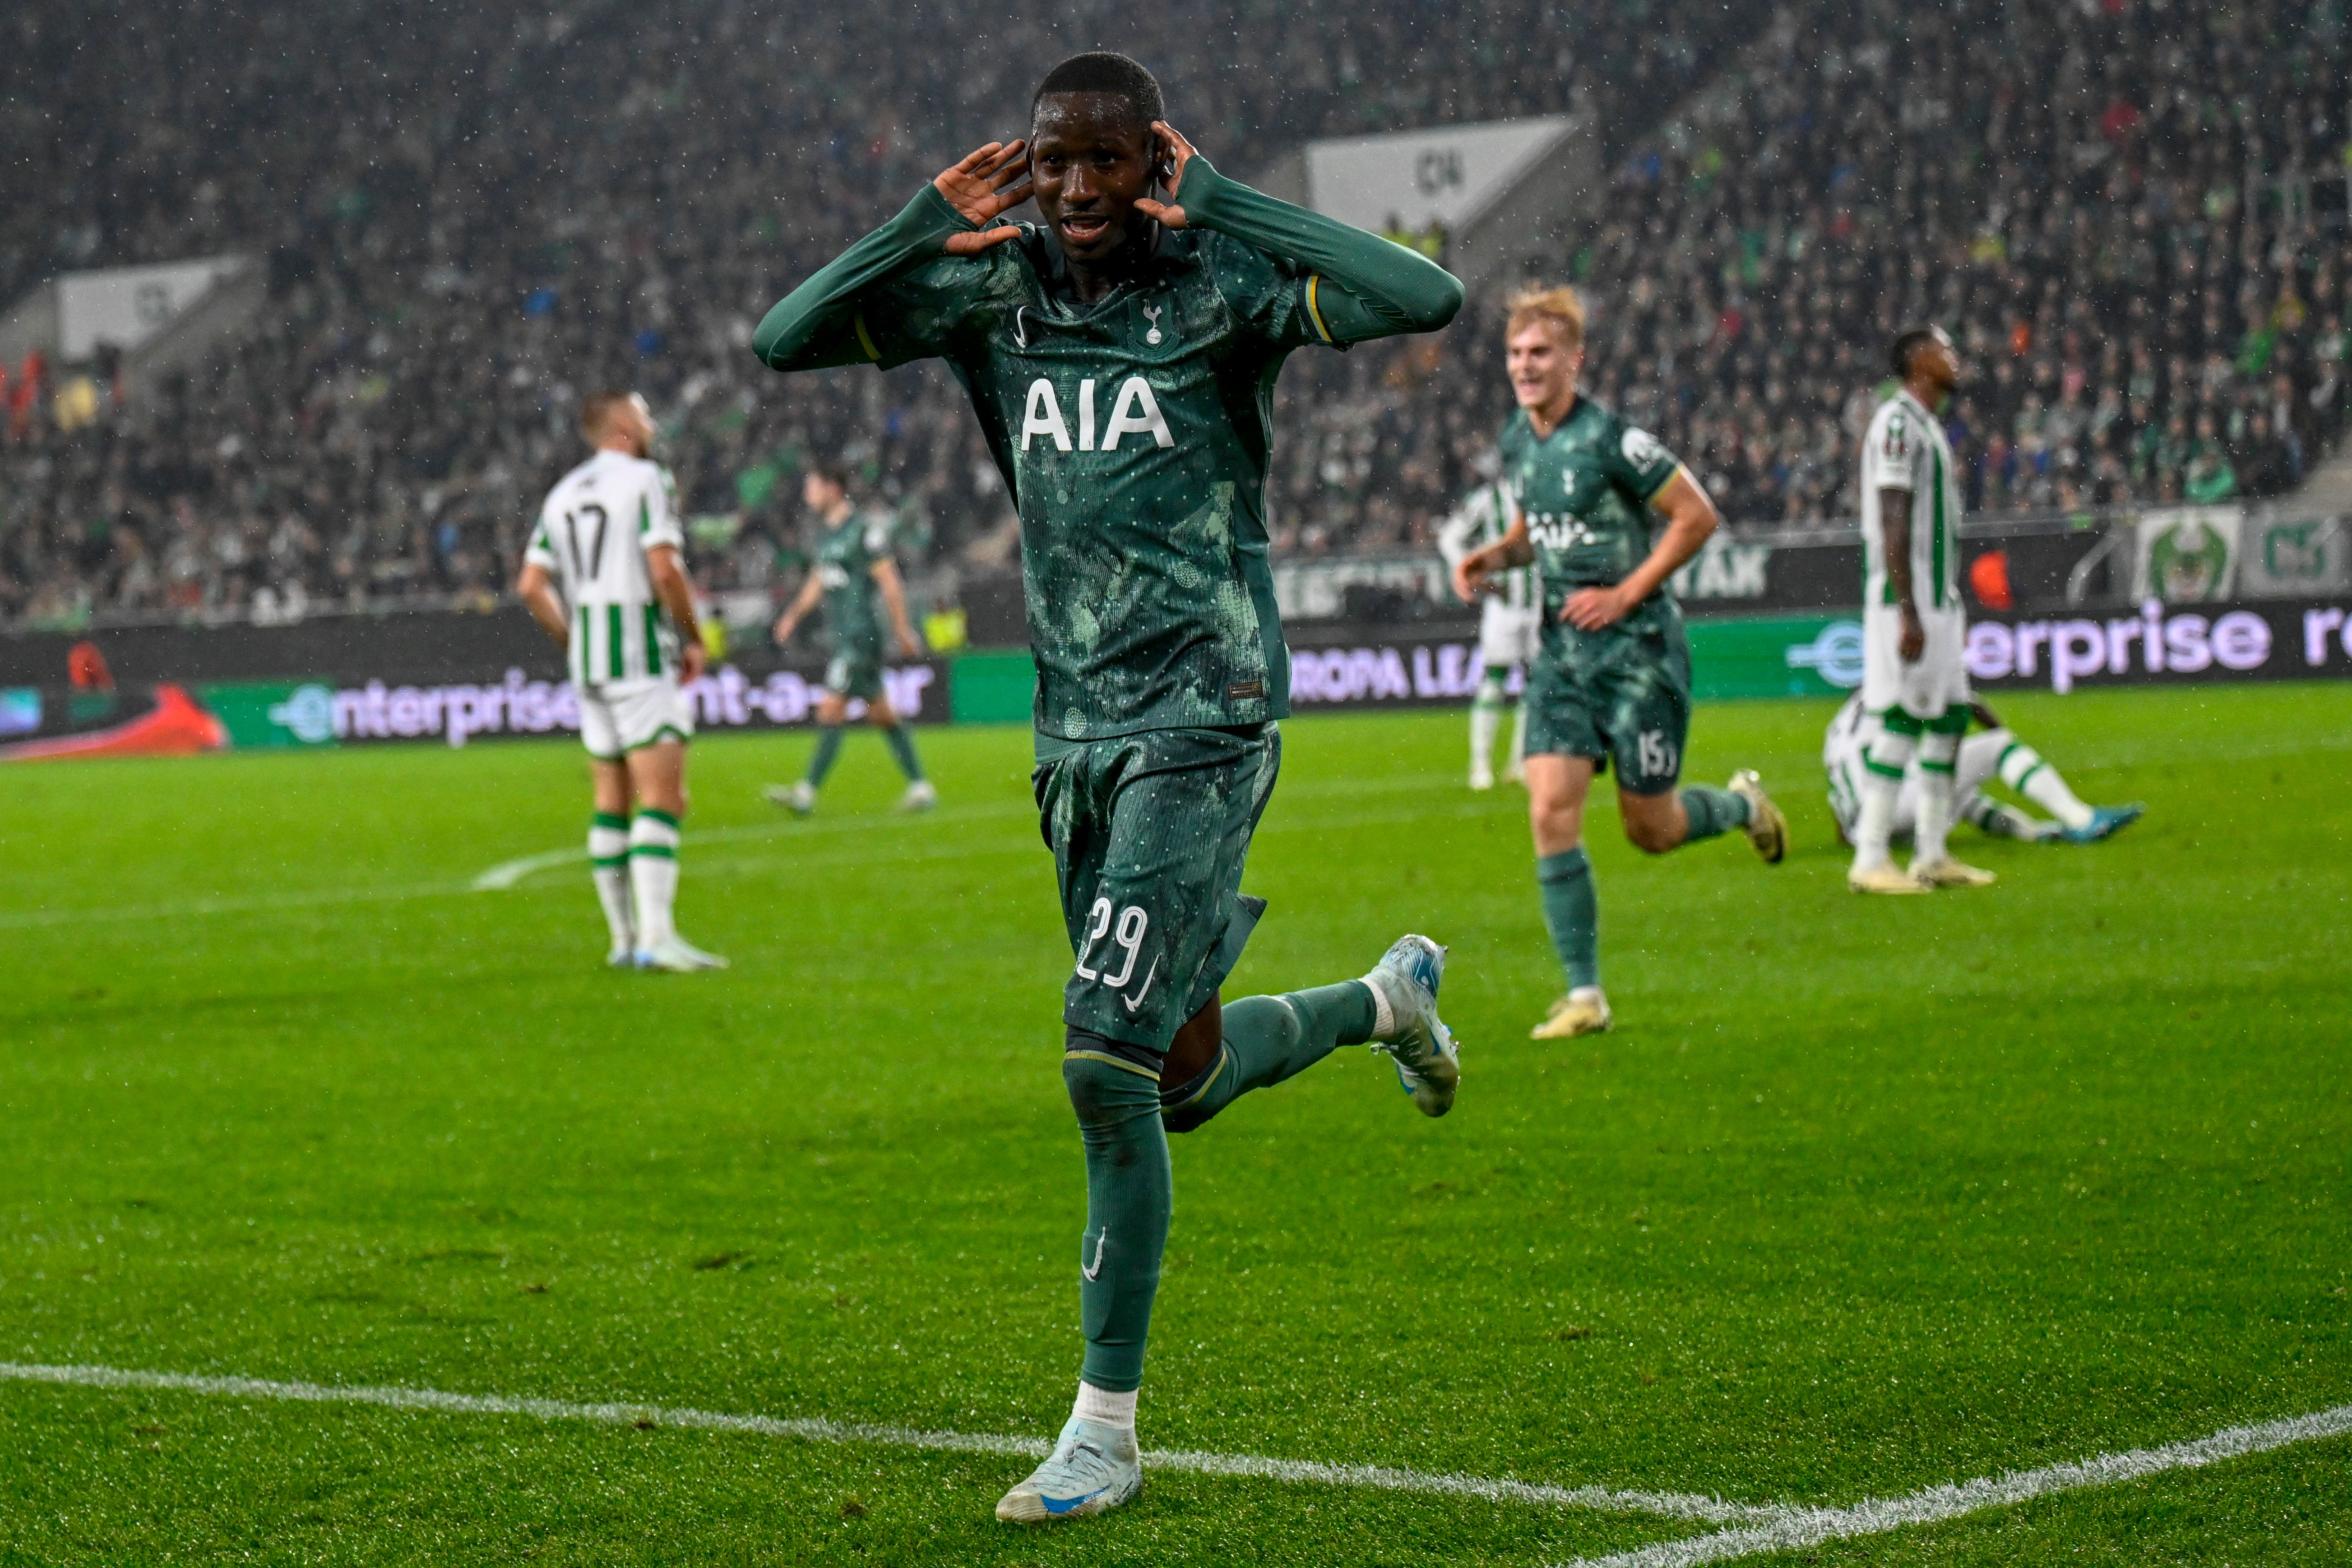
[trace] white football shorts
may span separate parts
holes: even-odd
[[[1971,733],[1963,740],[1956,762],[1954,785],[1955,820],[1962,818],[1978,792],[1997,778],[2001,754],[2016,738],[2006,728]],[[1843,836],[1850,842],[1858,818],[1864,752],[1880,728],[1874,720],[1864,723],[1832,763],[1831,806]],[[1919,795],[1919,771],[1916,762],[1907,768],[1899,789],[1891,831],[1893,837],[1906,837],[1916,833]]]
[[[671,679],[656,678],[632,681],[593,683],[580,690],[581,736],[585,750],[601,760],[617,761],[626,753],[665,739],[689,740],[693,732],[693,701],[688,693]]]
[[[1538,657],[1541,607],[1514,607],[1490,598],[1483,608],[1480,638],[1481,660],[1489,672],[1505,673],[1514,665],[1528,665]]]
[[[1900,654],[1902,618],[1897,605],[1874,605],[1865,607],[1864,705],[1874,715],[1898,707],[1920,721],[1941,719],[1950,708],[1968,703],[1972,698],[1965,658],[1966,616],[1959,608],[1921,610],[1921,621],[1927,642],[1919,659],[1906,664]]]

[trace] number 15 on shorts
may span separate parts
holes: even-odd
[[[1642,773],[1647,778],[1670,778],[1675,774],[1677,762],[1676,750],[1663,730],[1644,730],[1639,733],[1637,741],[1638,760]]]

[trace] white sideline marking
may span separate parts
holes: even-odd
[[[697,847],[751,840],[797,839],[814,836],[905,829],[905,820],[894,816],[863,816],[812,822],[780,818],[774,822],[694,831],[690,841]],[[1351,799],[1377,794],[1428,791],[1454,786],[1451,775],[1414,774],[1381,779],[1307,781],[1280,793],[1286,801],[1343,795]],[[469,886],[473,891],[509,890],[537,872],[586,862],[588,856],[583,847],[549,850],[498,863],[476,876]],[[1016,805],[952,806],[926,814],[930,824],[953,824],[1011,818],[1034,818],[1035,806],[1024,801]],[[1360,823],[1351,819],[1307,819],[1307,824],[1318,827],[1377,825],[1395,819],[1385,816]],[[912,859],[953,858],[966,852],[961,847],[907,857]],[[1475,805],[1449,815],[1481,815],[1481,807]],[[1023,847],[1034,847],[1034,841],[1024,835]]]
[[[833,1444],[856,1443],[1040,1458],[1053,1447],[1042,1439],[1003,1435],[925,1430],[894,1426],[727,1414],[641,1404],[595,1403],[458,1394],[429,1389],[315,1384],[138,1371],[92,1365],[0,1364],[0,1381],[167,1391],[251,1399],[352,1405],[457,1415],[520,1415],[540,1419],[627,1426],[648,1420],[660,1426],[751,1434]],[[1454,1496],[1624,1513],[1652,1514],[1720,1524],[1780,1519],[1790,1510],[1780,1508],[1756,1509],[1699,1495],[1552,1486],[1457,1474],[1430,1473],[1379,1466],[1339,1465],[1240,1455],[1154,1450],[1141,1455],[1145,1466],[1160,1470]]]
[[[2228,1428],[2203,1438],[2153,1448],[2132,1450],[1959,1483],[1938,1485],[1895,1499],[1869,1500],[1844,1509],[1788,1508],[1778,1517],[1708,1534],[1576,1562],[1567,1568],[1684,1568],[1932,1523],[2046,1495],[2116,1484],[2352,1432],[2352,1405],[2298,1416]]]

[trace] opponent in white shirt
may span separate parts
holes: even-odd
[[[1876,412],[1864,437],[1861,478],[1862,529],[1865,556],[1864,707],[1881,722],[1865,756],[1849,885],[1863,893],[1906,893],[1990,884],[1994,874],[1954,860],[1946,847],[1954,810],[1953,773],[1971,698],[1965,658],[1966,622],[1960,597],[1958,530],[1961,509],[1957,466],[1937,415],[1962,374],[1957,352],[1941,328],[1907,330],[1895,341],[1890,360],[1903,384]],[[1897,793],[1915,755],[1921,779],[1914,858],[1907,873],[1892,865],[1890,841]]]
[[[611,936],[609,964],[683,972],[725,966],[725,960],[694,948],[677,934],[672,919],[685,802],[684,748],[693,731],[692,704],[685,688],[700,677],[704,661],[668,474],[648,458],[655,426],[646,402],[637,395],[609,392],[592,395],[583,406],[582,431],[596,451],[551,490],[530,538],[517,590],[537,621],[567,653],[591,763],[594,804],[588,845],[593,874]]]
[[[1469,787],[1483,792],[1495,784],[1490,754],[1506,705],[1516,712],[1507,778],[1516,781],[1523,778],[1527,719],[1524,704],[1507,701],[1507,677],[1513,666],[1526,667],[1537,657],[1541,609],[1532,565],[1499,571],[1489,579],[1493,588],[1483,602],[1480,645],[1483,671],[1471,709]],[[1517,508],[1507,485],[1495,479],[1472,491],[1439,527],[1438,544],[1450,571],[1471,552],[1501,542],[1517,518]]]
[[[2094,808],[2081,801],[2054,765],[2005,725],[1988,706],[1971,700],[1971,718],[1984,728],[1967,736],[1960,744],[1955,768],[1956,819],[1972,824],[1990,836],[2035,842],[2094,843],[2113,835],[2145,813],[2141,805]],[[1826,729],[1823,753],[1830,806],[1843,836],[1851,843],[1859,823],[1866,757],[1884,727],[1858,692],[1843,705]],[[1916,834],[1922,773],[1915,758],[1900,786],[1891,828],[1895,838]],[[2052,815],[2041,818],[1984,793],[1996,779]]]

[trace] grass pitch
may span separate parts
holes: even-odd
[[[1767,870],[1737,837],[1643,861],[1601,802],[1591,823],[1616,1033],[1558,1047],[1525,1038],[1558,984],[1535,900],[1519,794],[1467,795],[1458,713],[1297,720],[1246,886],[1273,904],[1228,996],[1358,974],[1406,928],[1452,943],[1444,1011],[1466,1045],[1459,1109],[1425,1122],[1380,1060],[1351,1050],[1175,1142],[1177,1211],[1143,1403],[1146,1446],[1838,1505],[2352,1402],[2352,1084],[2344,1037],[2352,1005],[2352,685],[2004,699],[2007,716],[2093,800],[2147,799],[2146,822],[2092,849],[1958,840],[2004,879],[1990,891],[1885,902],[1851,898],[1819,788],[1820,703],[1707,708],[1693,728],[1691,777],[1758,764],[1794,818],[1791,860]],[[922,735],[946,807],[901,821],[879,743],[856,735],[817,820],[778,821],[755,787],[798,773],[806,737],[718,738],[696,745],[680,921],[737,967],[698,978],[611,974],[583,865],[532,871],[508,891],[465,890],[486,868],[583,838],[586,772],[576,747],[545,742],[11,768],[1,773],[0,1360],[618,1402],[1051,1437],[1073,1387],[1083,1167],[1059,1079],[1058,986],[1069,962],[1025,791],[1026,734],[978,729]],[[1133,1509],[1051,1533],[997,1526],[989,1509],[1028,1460],[761,1436],[0,1382],[0,1563],[1559,1563],[1704,1533],[1683,1520],[1160,1472]],[[2341,1438],[1773,1560],[1885,1563],[2344,1563],[2352,1530],[2352,1442]]]

